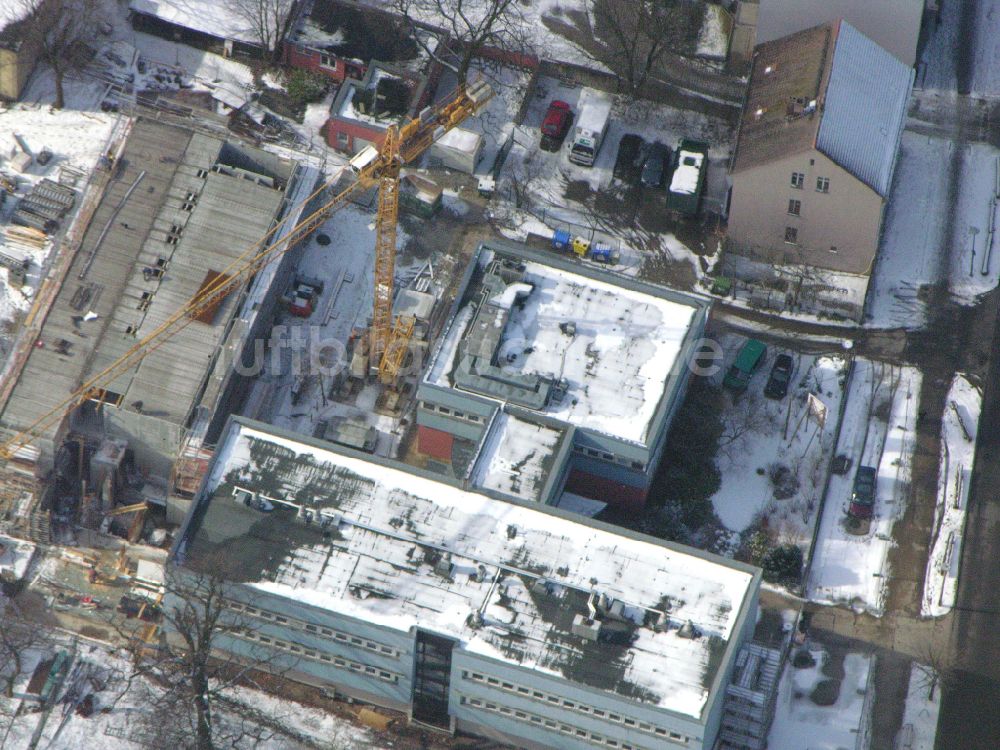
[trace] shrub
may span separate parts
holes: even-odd
[[[289,97],[293,102],[302,106],[306,104],[320,100],[326,93],[329,81],[325,76],[296,68],[288,76],[286,87]]]
[[[803,551],[795,544],[785,544],[771,550],[764,558],[762,562],[764,580],[788,586],[799,584],[801,578],[803,562]]]

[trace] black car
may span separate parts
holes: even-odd
[[[769,398],[776,399],[781,399],[785,397],[787,393],[793,370],[793,361],[790,355],[786,354],[779,354],[776,358],[771,370],[769,377],[764,389],[764,395]]]
[[[874,503],[877,472],[875,468],[868,466],[859,466],[856,474],[848,514],[854,518],[865,519],[872,517]]]
[[[642,171],[641,182],[644,187],[658,188],[664,185],[671,154],[669,147],[657,141],[649,148]]]
[[[641,167],[641,157],[644,144],[644,140],[639,136],[634,134],[626,134],[620,140],[615,164],[613,170],[613,178],[630,183],[637,181]]]

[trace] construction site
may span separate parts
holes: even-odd
[[[143,559],[162,563],[212,458],[217,437],[231,415],[245,415],[361,451],[395,457],[412,429],[413,394],[429,342],[445,321],[456,275],[447,260],[406,258],[399,250],[408,237],[398,226],[401,167],[417,159],[435,139],[476,112],[493,94],[487,85],[477,83],[390,133],[381,149],[371,147],[332,174],[238,141],[151,117],[134,118],[101,160],[101,179],[89,183],[84,208],[72,215],[48,280],[30,310],[24,336],[8,362],[9,375],[0,406],[4,463],[0,485],[1,529],[43,545],[80,546],[93,551],[50,559],[42,584],[51,584],[59,613],[111,609],[148,619],[145,608],[133,609],[117,585],[135,577]],[[25,232],[8,233],[5,253],[12,256]]]

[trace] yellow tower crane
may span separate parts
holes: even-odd
[[[436,106],[428,107],[401,127],[391,126],[376,157],[357,171],[355,180],[277,239],[287,220],[278,223],[257,242],[246,250],[191,299],[112,363],[96,374],[34,422],[0,445],[0,460],[8,460],[62,420],[66,413],[92,399],[101,399],[109,386],[197,318],[202,311],[221,302],[226,296],[246,283],[261,269],[317,229],[356,191],[378,186],[379,194],[376,228],[373,319],[369,337],[369,361],[385,384],[394,380],[405,355],[413,323],[412,318],[393,321],[392,311],[400,167],[413,161],[440,137],[480,110],[494,94],[486,82],[479,81],[458,89],[451,97]],[[325,183],[303,201],[305,206],[335,185]]]

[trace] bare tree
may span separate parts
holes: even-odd
[[[47,649],[51,643],[47,631],[28,619],[14,600],[7,600],[0,594],[0,665],[4,665],[0,670],[3,688],[3,695],[8,698],[12,697],[15,684],[25,671],[25,659],[33,649]]]
[[[159,744],[165,747],[189,747],[206,750],[262,741],[264,729],[254,722],[228,720],[223,723],[216,714],[216,704],[224,701],[233,688],[249,679],[255,670],[282,672],[294,663],[252,642],[256,630],[247,616],[233,609],[229,584],[213,576],[171,566],[167,569],[161,636],[156,644],[149,643],[141,635],[144,628],[125,627],[120,623],[113,624],[119,634],[128,640],[135,667],[133,678],[144,678],[152,681],[150,719],[155,723]],[[232,637],[240,638],[246,646],[240,658],[226,654],[221,640]]]
[[[55,81],[55,100],[53,106],[57,110],[64,107],[64,79],[69,72],[82,69],[88,62],[92,53],[87,44],[94,38],[98,26],[103,18],[103,7],[100,0],[13,0],[20,4],[26,16],[24,33],[39,47],[39,58],[52,69]]]
[[[291,30],[299,3],[295,0],[224,0],[232,13],[246,24],[249,30],[262,47],[262,57],[276,63],[280,57],[282,42]]]
[[[594,55],[615,73],[623,87],[633,94],[644,86],[656,66],[668,51],[677,49],[687,40],[702,8],[700,4],[679,2],[675,0],[596,0],[593,10],[594,35],[605,43]]]
[[[520,9],[520,0],[392,0],[392,6],[409,21],[416,41],[429,56],[456,74],[460,85],[467,83],[472,61],[481,55],[484,49],[491,48],[515,55],[529,53],[529,46],[526,41],[526,20]],[[449,57],[417,32],[417,20],[423,20],[440,26],[448,32],[455,57]]]

